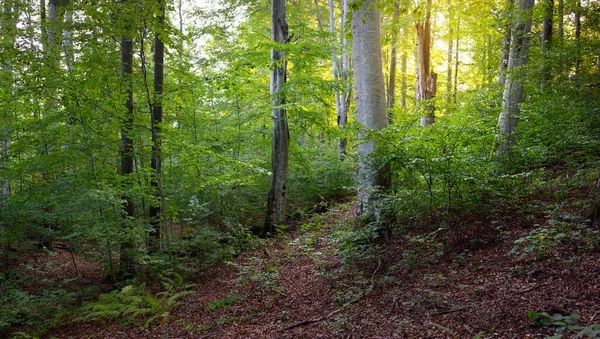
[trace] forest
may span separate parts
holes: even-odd
[[[0,338],[600,338],[600,1],[589,0],[1,0],[0,9]]]

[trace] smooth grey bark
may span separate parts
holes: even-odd
[[[288,187],[289,145],[289,133],[288,122],[284,106],[286,102],[285,92],[286,74],[286,63],[283,50],[279,47],[271,50],[272,67],[270,84],[271,102],[271,113],[273,134],[272,139],[272,169],[270,189],[267,200],[267,208],[264,229],[264,234],[274,234],[275,226],[285,222],[286,214],[286,202]],[[286,0],[271,0],[271,40],[277,44],[282,45],[288,42],[288,26],[286,18]]]
[[[447,71],[446,94],[446,113],[449,113],[451,100],[452,96],[452,83],[453,79],[452,78],[453,70],[452,72],[453,63],[452,65],[453,51],[453,36],[454,32],[452,24],[453,13],[451,1],[449,0],[447,1],[449,16],[449,24],[448,39],[447,62]]]
[[[418,58],[417,69],[418,75],[417,98],[417,103],[424,102],[423,113],[420,120],[421,127],[426,127],[432,125],[435,121],[435,104],[430,100],[435,97],[436,93],[437,79],[437,74],[431,71],[431,32],[430,15],[431,1],[427,0],[425,19],[416,23],[417,38],[417,50]]]
[[[407,86],[406,76],[407,70],[407,54],[405,50],[402,55],[401,62],[401,107],[406,108]]]
[[[506,75],[506,70],[508,65],[508,61],[510,52],[510,48],[512,29],[514,22],[515,21],[511,20],[514,7],[514,0],[508,0],[506,5],[507,7],[505,13],[506,20],[506,24],[504,28],[504,34],[502,46],[502,54],[499,68],[498,79],[498,83],[501,87],[505,85]]]
[[[162,146],[163,95],[164,89],[164,51],[165,47],[164,40],[162,36],[165,23],[165,0],[158,0],[159,5],[158,20],[159,31],[155,32],[154,37],[154,73],[153,96],[151,122],[152,138],[152,148],[151,167],[152,171],[151,184],[153,188],[154,203],[150,205],[149,210],[152,225],[151,236],[157,239],[161,238],[161,227],[163,215],[162,172],[162,156],[161,152]]]
[[[392,20],[391,51],[390,49],[390,53],[389,78],[387,92],[387,107],[391,109],[395,107],[396,76],[397,52],[398,28],[395,28],[399,18],[399,5],[398,1],[394,1],[394,10]],[[393,120],[392,116],[388,111],[390,124]]]
[[[554,0],[544,0],[543,4],[544,8],[543,7],[544,12],[543,25],[541,38],[542,60],[542,71],[541,88],[543,89],[548,81],[550,80],[552,71],[551,62],[548,60],[551,47],[552,47],[553,25],[553,20]]]
[[[517,124],[521,103],[523,99],[523,87],[522,82],[523,78],[522,66],[526,64],[528,57],[529,40],[528,36],[531,29],[532,13],[532,9],[534,5],[534,0],[517,0],[515,18],[515,22],[512,32],[509,59],[503,97],[502,111],[499,116],[498,123],[498,132],[496,136],[496,145],[495,156],[502,161],[510,161],[509,157],[512,146],[514,142],[514,130]]]
[[[377,148],[377,142],[368,137],[370,130],[382,130],[388,126],[384,80],[382,68],[382,54],[379,12],[375,9],[374,0],[365,0],[360,8],[353,13],[352,24],[354,38],[353,43],[353,57],[357,120],[361,127],[359,138],[358,204],[357,217],[358,224],[371,221],[381,221],[381,210],[376,203],[379,189],[389,187],[389,172],[386,167],[376,166],[373,160],[373,156]]]

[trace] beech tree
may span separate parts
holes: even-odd
[[[534,5],[534,0],[517,0],[515,11],[515,19],[511,34],[510,52],[506,72],[506,77],[503,95],[502,110],[498,119],[498,130],[496,140],[496,149],[495,153],[497,157],[506,158],[509,156],[514,139],[514,130],[517,124],[520,111],[520,106],[523,99],[523,71],[522,67],[528,61],[529,35],[531,29],[532,13],[532,9]]]
[[[352,21],[353,37],[353,57],[357,120],[361,127],[359,137],[358,204],[357,216],[359,221],[381,221],[381,211],[376,202],[379,190],[389,186],[390,176],[387,166],[377,166],[374,162],[373,156],[377,150],[378,146],[377,142],[369,137],[370,130],[382,130],[388,126],[384,80],[382,68],[382,53],[380,27],[380,15],[374,4],[375,0],[366,0],[353,13]]]
[[[271,0],[271,40],[280,46],[272,49],[271,54],[272,65],[270,85],[271,102],[272,136],[271,184],[268,196],[264,232],[272,234],[275,230],[275,226],[285,222],[286,212],[286,199],[288,187],[289,147],[289,130],[285,107],[286,63],[282,47],[288,40],[288,26],[286,18],[286,0]]]

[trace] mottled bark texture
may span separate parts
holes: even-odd
[[[451,100],[452,96],[452,71],[453,63],[452,65],[453,51],[453,36],[454,32],[453,27],[453,12],[452,5],[450,0],[448,0],[447,3],[448,7],[449,19],[448,44],[447,55],[447,71],[446,94],[446,113],[449,113]]]
[[[272,166],[271,183],[267,201],[267,207],[264,230],[265,234],[274,234],[275,226],[285,222],[286,212],[286,201],[288,186],[289,139],[288,121],[284,107],[285,103],[286,64],[283,51],[279,48],[272,48],[271,53],[272,67],[270,84],[271,102],[272,109],[271,113],[273,134],[272,139]],[[271,0],[271,38],[273,42],[282,45],[288,41],[288,26],[286,18],[286,0]]]
[[[380,130],[388,127],[384,80],[382,69],[382,51],[380,33],[380,15],[373,5],[374,0],[365,0],[360,9],[353,13],[352,24],[354,40],[353,47],[354,78],[355,82],[357,120],[361,127],[359,138],[358,204],[357,219],[359,225],[371,221],[381,221],[381,211],[376,202],[379,190],[389,186],[389,172],[386,166],[377,166],[372,159],[377,147],[377,142],[368,136],[370,130]]]
[[[522,66],[526,64],[528,57],[529,40],[528,36],[531,30],[532,10],[534,4],[534,0],[518,0],[516,5],[515,22],[512,32],[508,65],[503,97],[502,111],[499,116],[498,125],[498,132],[496,138],[497,143],[495,153],[496,157],[503,162],[507,162],[510,160],[509,156],[514,140],[514,130],[517,124],[521,103],[523,99],[523,88],[522,81],[524,77]]]

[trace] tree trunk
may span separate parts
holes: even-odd
[[[134,171],[134,160],[133,156],[134,149],[133,140],[131,137],[134,121],[134,108],[132,82],[133,72],[133,43],[130,25],[126,24],[124,33],[121,39],[121,80],[125,86],[125,116],[121,128],[121,142],[122,142],[120,175],[123,177],[123,187],[126,192],[131,182],[129,177]],[[134,275],[134,262],[131,251],[135,248],[133,242],[129,238],[127,229],[128,219],[135,217],[135,212],[133,200],[129,194],[124,194],[123,199],[122,208],[124,220],[124,231],[126,239],[121,246],[120,265],[119,273],[123,277],[129,277]],[[125,1],[122,5],[127,6],[129,2]]]
[[[558,21],[557,24],[557,28],[558,32],[557,32],[559,40],[562,44],[562,42],[564,38],[564,0],[558,0],[558,10],[557,17]]]
[[[17,7],[13,0],[7,0],[4,4],[2,9],[2,15],[0,23],[0,40],[2,43],[2,49],[9,51],[9,55],[13,53],[16,36],[17,22]],[[9,158],[9,148],[11,144],[11,133],[10,128],[6,125],[0,127],[0,162],[7,163]],[[3,70],[2,81],[2,87],[5,88],[8,95],[12,95],[13,89],[13,69],[11,60],[5,60],[1,66]],[[0,209],[11,192],[10,181],[6,179],[0,183]],[[12,115],[10,105],[2,105],[3,112],[0,113],[0,117],[5,116],[4,121],[8,121],[8,117]]]
[[[531,30],[532,10],[534,4],[534,0],[518,0],[517,5],[517,11],[515,17],[515,24],[512,30],[511,42],[507,74],[503,96],[503,111],[500,113],[498,123],[498,133],[496,137],[496,148],[495,155],[502,161],[509,163],[510,159],[509,157],[512,146],[514,142],[514,131],[520,111],[520,105],[523,99],[523,88],[522,84],[523,76],[521,66],[526,64],[528,57],[529,38],[527,37]]]
[[[500,63],[499,71],[498,76],[498,82],[500,86],[504,86],[506,78],[506,71],[508,64],[508,62],[510,51],[511,35],[512,27],[515,21],[511,20],[514,9],[514,0],[508,0],[505,18],[506,18],[506,24],[504,27],[504,33],[502,55]]]
[[[454,82],[453,103],[456,104],[457,102],[458,77],[459,67],[459,57],[460,29],[460,17],[457,22],[456,37],[455,55],[454,62],[455,67],[454,68]]]
[[[453,30],[452,23],[453,13],[451,4],[450,0],[447,1],[448,6],[449,18],[448,44],[447,57],[447,72],[446,95],[446,113],[448,114],[449,112],[452,94],[452,70],[453,64],[452,66],[453,50]]]
[[[353,54],[355,81],[357,121],[361,126],[359,137],[358,205],[357,216],[358,224],[381,220],[381,211],[376,202],[378,189],[389,187],[389,172],[386,167],[376,166],[373,162],[373,156],[377,148],[377,142],[368,138],[369,130],[382,130],[388,126],[384,81],[382,69],[382,50],[381,46],[379,13],[373,5],[374,0],[366,0],[353,15],[352,22],[354,40],[353,41]]]
[[[346,19],[348,12],[348,0],[342,0],[341,27],[342,44],[341,71],[340,77],[342,88],[340,99],[340,108],[337,119],[338,126],[341,130],[347,123],[347,119],[351,96],[351,87],[348,83],[348,76],[350,69],[350,63],[348,41],[346,38]],[[341,158],[344,159],[346,155],[347,140],[343,136],[338,142],[338,148]]]
[[[158,23],[159,28],[154,35],[154,80],[152,114],[151,118],[152,140],[152,150],[151,167],[152,171],[151,184],[153,191],[154,200],[149,209],[149,214],[152,225],[151,236],[160,240],[161,232],[163,199],[162,190],[162,165],[161,156],[163,107],[162,103],[163,97],[164,75],[164,41],[162,35],[167,33],[163,30],[165,22],[165,4],[164,0],[158,0],[159,4]]]
[[[553,28],[553,6],[554,0],[544,0],[544,13],[542,33],[541,41],[542,57],[542,71],[541,88],[543,89],[548,81],[550,80],[552,71],[551,66],[551,62],[552,61],[548,60],[552,42]]]
[[[406,78],[407,68],[407,55],[406,51],[404,51],[402,57],[401,63],[402,65],[401,88],[401,107],[406,108],[407,86]]]
[[[430,12],[431,2],[428,0],[425,20],[421,21],[416,24],[417,38],[418,68],[418,80],[417,103],[424,102],[423,113],[420,123],[421,127],[426,127],[432,125],[435,121],[435,108],[434,104],[431,100],[436,96],[436,90],[437,74],[431,71],[430,60],[431,62],[431,35]]]
[[[331,39],[332,67],[334,82],[335,90],[336,112],[337,117],[338,125],[341,129],[340,122],[340,117],[343,113],[341,112],[342,108],[342,94],[340,90],[340,74],[339,63],[336,52],[337,45],[339,41],[336,36],[335,23],[335,17],[334,15],[335,11],[334,4],[333,0],[329,0],[329,20]],[[338,150],[342,158],[345,157],[345,147],[343,148],[340,147],[338,141]]]
[[[272,166],[271,183],[268,197],[264,231],[265,235],[268,233],[273,234],[276,226],[285,222],[286,212],[286,202],[288,183],[289,137],[288,121],[284,107],[285,103],[286,63],[283,50],[274,47],[271,51],[271,58],[273,62],[270,85],[273,135],[272,140]],[[282,45],[288,42],[288,26],[286,18],[286,0],[271,0],[271,40],[277,44]]]
[[[399,5],[398,1],[395,1],[392,22],[391,50],[390,53],[389,78],[387,92],[387,107],[391,109],[395,107],[396,74],[397,52],[398,27],[396,28],[399,17]],[[388,116],[390,123],[394,120],[391,114]]]
[[[578,81],[580,78],[581,66],[582,62],[581,57],[581,2],[577,0],[575,10],[575,28],[576,50],[575,75],[575,77]]]

